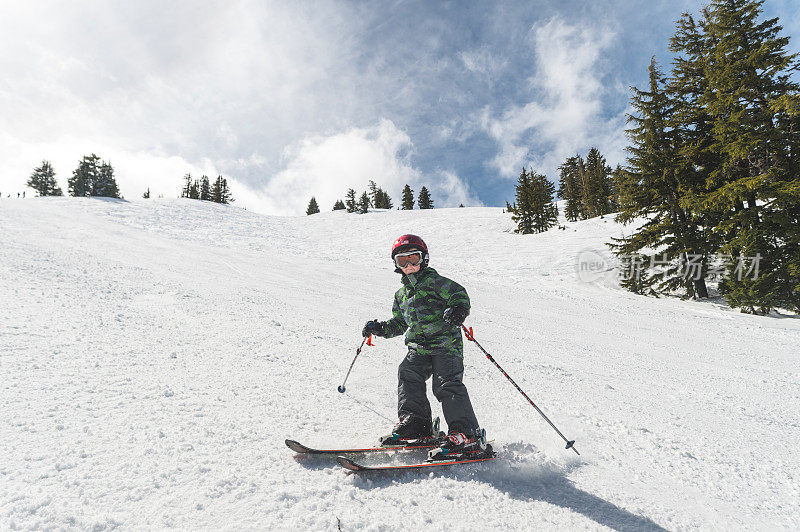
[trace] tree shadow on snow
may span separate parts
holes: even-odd
[[[579,513],[601,525],[617,530],[656,531],[667,530],[648,518],[633,513],[593,494],[577,488],[567,475],[582,464],[577,462],[565,467],[560,467],[541,461],[537,454],[517,457],[511,449],[507,448],[501,451],[502,458],[496,461],[465,466],[456,466],[452,469],[442,468],[435,475],[459,481],[466,480],[481,482],[506,494],[512,498],[527,502],[541,501]],[[415,482],[427,476],[432,472],[426,471],[377,472],[366,474],[353,474],[356,478],[354,485],[359,489],[370,490],[387,487],[400,482]]]
[[[741,313],[741,310],[730,307],[725,296],[715,295],[708,298],[692,301],[700,305],[705,305],[710,306],[725,312]],[[800,319],[800,314],[796,313],[790,313],[790,310],[777,310],[773,309],[768,314],[749,314],[755,316],[777,319]]]

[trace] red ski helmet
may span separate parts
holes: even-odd
[[[393,262],[396,254],[417,249],[423,251],[422,264],[421,269],[426,267],[428,264],[429,257],[427,245],[425,243],[420,237],[412,234],[405,234],[397,238],[392,245],[391,257]],[[402,272],[398,267],[395,271]]]

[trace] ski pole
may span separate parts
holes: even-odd
[[[343,393],[346,391],[345,384],[349,376],[354,364],[360,353],[365,343],[368,345],[372,346],[371,339],[371,335],[368,337],[364,337],[361,344],[357,350],[355,356],[352,361],[342,385],[338,386],[337,390],[341,393]]]
[[[568,440],[561,432],[518,385],[515,382],[495,360],[477,341],[474,337],[472,330],[472,328],[468,328],[462,324],[462,327],[466,337],[468,340],[474,342],[477,346],[485,355],[489,359],[536,410],[558,434],[566,443],[566,449],[572,449],[576,454],[581,455],[574,446],[576,440]]]

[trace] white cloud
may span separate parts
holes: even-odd
[[[531,29],[530,42],[536,52],[536,71],[529,81],[534,100],[524,105],[510,107],[497,119],[484,110],[481,122],[483,127],[498,143],[499,151],[492,164],[506,177],[515,177],[524,165],[533,164],[537,170],[546,172],[551,179],[555,179],[555,169],[564,158],[593,143],[599,144],[600,151],[616,150],[621,129],[621,117],[605,124],[601,118],[604,88],[601,81],[604,67],[600,64],[601,53],[613,43],[614,33],[594,27],[582,29],[567,24],[558,19],[552,19],[546,23],[536,25]],[[530,153],[534,142],[541,152]]]
[[[428,187],[434,200],[435,207],[457,207],[462,204],[465,206],[483,206],[483,204],[478,198],[474,191],[460,178],[455,173],[448,171],[441,171],[439,177],[432,186]]]
[[[376,126],[368,128],[354,128],[342,133],[325,136],[318,135],[310,136],[287,147],[283,154],[284,168],[269,180],[261,192],[266,197],[257,208],[275,214],[298,214],[304,211],[312,195],[318,200],[321,210],[331,209],[336,199],[343,199],[347,188],[353,188],[359,195],[366,190],[369,181],[373,180],[397,200],[399,192],[406,183],[414,184],[420,180],[420,173],[410,165],[407,154],[411,147],[411,141],[407,134],[399,130],[391,121],[381,120]]]

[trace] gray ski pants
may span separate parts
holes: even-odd
[[[463,373],[463,358],[448,350],[436,351],[429,355],[422,355],[411,348],[399,367],[398,376],[398,415],[400,419],[409,415],[429,420],[432,416],[426,390],[426,380],[432,376],[432,388],[434,396],[440,401],[448,430],[472,434],[479,426],[471,404],[467,390],[462,381]]]

